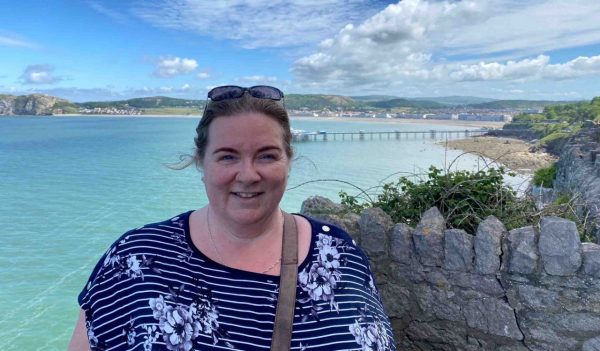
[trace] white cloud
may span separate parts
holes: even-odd
[[[596,56],[590,57],[583,56],[561,64],[548,65],[544,71],[544,75],[548,78],[553,79],[568,79],[600,74],[600,55]]]
[[[487,63],[483,62],[476,64],[444,65],[439,65],[434,68],[439,77],[444,78],[444,75],[451,80],[456,81],[482,81],[505,80],[523,80],[521,79],[534,80],[540,79],[549,80],[559,80],[570,79],[594,75],[600,75],[600,56],[587,57],[583,56],[574,59],[564,63],[550,64],[550,56],[540,55],[537,58],[514,61],[510,60],[504,63],[496,62]]]
[[[154,25],[164,28],[193,32],[219,39],[228,39],[240,41],[241,45],[248,48],[265,47],[300,46],[320,41],[324,36],[331,35],[346,24],[354,22],[377,11],[372,2],[367,0],[294,0],[284,1],[262,0],[226,0],[214,1],[180,0],[147,0],[138,2],[133,11],[137,16]]]
[[[475,64],[467,64],[439,66],[434,69],[447,71],[447,75],[451,80],[460,81],[477,81],[500,80],[511,80],[527,78],[543,78],[544,69],[549,66],[549,57],[541,55],[533,59],[526,59],[519,61],[514,61],[510,60],[505,63],[493,62],[488,63],[482,62]]]
[[[210,78],[210,74],[207,72],[202,72],[198,73],[196,77],[201,80],[207,79]]]
[[[163,57],[159,59],[159,60],[153,73],[156,77],[166,78],[189,73],[195,70],[198,66],[197,61],[193,59],[176,57]]]
[[[505,52],[517,52],[525,54],[532,54],[550,50],[586,45],[600,42],[600,22],[596,15],[600,10],[600,2],[593,0],[541,0],[516,2],[509,0],[487,0],[490,4],[487,11],[486,20],[477,22],[463,26],[446,28],[447,32],[446,39],[443,45],[448,48],[452,49],[455,54],[475,54]]]
[[[561,0],[537,0],[526,2],[511,0],[467,0],[459,1],[403,0],[386,8],[357,25],[347,24],[335,35],[321,41],[316,52],[297,59],[291,69],[301,87],[309,89],[328,89],[332,91],[391,91],[395,89],[405,93],[448,87],[455,82],[511,81],[548,80],[554,81],[600,74],[599,56],[581,57],[562,63],[551,63],[551,57],[540,52],[600,42],[600,22],[595,14],[600,12],[600,2],[593,0],[575,0],[567,3]]]
[[[55,83],[62,80],[64,78],[53,75],[54,67],[49,65],[38,64],[40,65],[31,65],[27,66],[23,73],[20,77],[23,82],[27,84],[48,84]]]
[[[191,94],[192,96],[196,94],[197,90],[189,84],[185,84],[180,87],[167,86],[153,87],[149,87],[145,86],[141,88],[132,89],[126,90],[126,94],[137,96],[141,95],[145,96],[161,94],[176,95],[186,95]]]
[[[18,48],[26,48],[30,49],[35,48],[38,46],[34,44],[18,38],[13,36],[5,35],[0,35],[0,46]]]
[[[111,9],[105,6],[101,3],[99,1],[95,1],[89,0],[90,1],[86,1],[86,2],[93,10],[114,20],[120,23],[125,23],[127,20],[127,16],[120,12]]]
[[[254,84],[267,84],[277,82],[277,77],[271,76],[257,75],[254,75],[250,76],[246,76],[238,78],[235,79],[236,82],[242,82]]]

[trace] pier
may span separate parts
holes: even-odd
[[[292,140],[295,142],[320,141],[339,140],[364,140],[385,139],[389,140],[393,139],[398,140],[432,139],[465,138],[484,135],[490,131],[487,129],[476,129],[472,130],[439,130],[417,131],[369,131],[347,132],[329,132],[325,131],[309,132],[294,130],[292,132]]]

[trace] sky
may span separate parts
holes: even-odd
[[[401,1],[323,0],[210,0],[76,0],[12,1],[0,1],[0,93],[17,95],[43,93],[77,102],[122,99],[156,95],[205,100],[207,91],[213,87],[228,84],[246,86],[265,84],[279,87],[287,94],[332,94],[352,96],[387,95],[401,97],[472,96],[503,99],[556,100],[588,100],[600,94],[600,1],[596,0],[405,0]]]

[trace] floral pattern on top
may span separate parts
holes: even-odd
[[[160,295],[156,298],[149,298],[149,305],[152,310],[154,319],[158,320],[159,324],[160,334],[168,350],[175,351],[188,351],[192,349],[194,340],[202,334],[211,337],[214,345],[220,342],[220,338],[228,336],[226,331],[219,326],[218,318],[219,314],[216,306],[212,300],[211,293],[208,289],[198,288],[198,291],[192,292],[194,298],[191,303],[187,305],[181,302],[179,297],[185,290],[185,285],[182,285],[178,288],[170,288],[171,293],[164,296]],[[234,347],[228,342],[223,342],[227,347]]]
[[[183,248],[183,252],[176,255],[181,261],[185,261],[189,262],[193,255],[193,251],[187,241],[185,233],[183,232],[173,231],[170,236],[173,240]],[[177,216],[170,220],[172,225],[178,226],[180,228],[184,228],[184,220]]]
[[[366,303],[364,308],[359,308],[360,318],[355,319],[355,323],[349,326],[349,331],[354,337],[357,344],[361,345],[362,351],[373,351],[390,350],[393,341],[388,334],[384,323],[376,317],[368,317],[367,308]],[[366,322],[371,318],[372,322]]]
[[[153,257],[146,257],[146,255],[142,255],[141,259],[136,255],[122,255],[118,253],[119,245],[125,244],[129,237],[122,240],[108,251],[103,262],[103,268],[112,268],[112,271],[108,271],[101,276],[105,277],[110,272],[112,272],[114,277],[120,280],[124,276],[130,279],[140,278],[144,281],[144,276],[143,269],[150,269],[156,273],[161,274],[160,270],[155,266]]]
[[[318,233],[316,242],[317,250],[316,259],[299,273],[298,278],[299,287],[302,289],[298,301],[302,304],[309,303],[310,312],[302,317],[305,322],[311,315],[315,320],[319,321],[318,312],[324,309],[318,302],[327,302],[331,311],[339,312],[339,308],[335,298],[335,290],[341,288],[340,283],[342,279],[342,275],[339,269],[342,266],[346,265],[346,259],[342,254],[348,250],[355,250],[352,246],[346,244],[344,240],[322,233]],[[323,230],[328,232],[329,228],[324,226]]]

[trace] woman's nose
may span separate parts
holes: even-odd
[[[256,165],[251,161],[245,161],[240,163],[240,168],[237,173],[236,180],[242,182],[253,182],[260,181],[261,177],[256,168]]]

